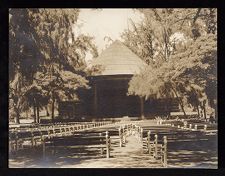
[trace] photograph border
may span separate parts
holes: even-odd
[[[0,78],[0,113],[1,111],[0,120],[0,165],[3,175],[70,175],[136,175],[152,175],[156,176],[173,175],[225,175],[224,157],[225,159],[224,150],[224,135],[225,131],[223,127],[225,123],[224,102],[224,82],[225,82],[223,74],[225,58],[223,60],[225,46],[224,29],[224,1],[220,1],[188,0],[178,1],[152,0],[121,0],[114,1],[92,0],[74,0],[76,1],[68,0],[42,0],[34,2],[25,0],[4,0],[2,3],[3,7],[0,12],[1,29],[1,41]],[[80,169],[27,169],[8,169],[8,8],[33,8],[35,7],[42,8],[42,7],[47,8],[151,8],[168,7],[175,8],[182,7],[186,8],[207,7],[214,7],[218,8],[218,55],[222,59],[217,61],[218,69],[218,117],[219,115],[218,122],[218,169],[149,169],[139,169],[135,168],[129,169]]]

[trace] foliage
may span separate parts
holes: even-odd
[[[144,16],[143,20],[140,24],[136,24],[131,20],[130,20],[132,28],[125,31],[122,35],[124,42],[129,48],[143,59],[146,63],[156,67],[160,66],[164,61],[168,61],[177,49],[183,42],[183,40],[188,40],[189,38],[196,39],[202,35],[204,35],[207,33],[211,33],[216,34],[217,28],[217,13],[216,9],[201,9],[203,8],[195,9],[169,9],[165,8],[163,9],[138,9]]]
[[[173,35],[178,33],[184,36],[183,40],[175,42],[173,46],[169,42],[168,45],[173,50],[167,55],[169,59],[161,59],[162,62],[148,62],[151,64],[139,75],[135,75],[129,83],[129,87],[128,94],[133,94],[148,98],[162,98],[175,97],[179,98],[180,105],[184,107],[184,102],[191,103],[196,109],[200,105],[204,104],[208,102],[212,108],[216,108],[216,87],[217,77],[216,72],[217,64],[217,47],[216,16],[216,9],[174,9],[168,10],[164,9],[164,15],[167,13],[168,17],[162,16],[162,9],[143,9],[142,11],[145,15],[145,22],[154,23],[151,21],[157,20],[161,23],[162,21],[161,27],[165,29],[166,19],[169,19],[169,25],[166,29],[170,31],[170,35],[168,35],[169,41]],[[148,37],[138,37],[142,32],[146,34],[151,35],[155,38],[152,42],[159,40],[153,27],[149,28],[143,23],[139,28],[140,32],[134,34],[133,39],[125,40],[125,43],[129,42],[131,46],[139,38],[139,43],[146,45],[152,45],[145,41]],[[153,51],[165,52],[165,47],[158,47],[153,45]],[[151,56],[152,52],[144,50],[141,51],[146,53],[142,57],[145,55]],[[162,44],[161,46],[165,46],[166,45],[165,41],[161,40]],[[139,48],[136,46],[136,53],[140,52]],[[160,29],[156,24],[156,28],[160,34]],[[140,31],[145,26],[147,30]],[[132,32],[129,30],[129,36],[132,36]],[[213,24],[208,24],[210,20]],[[156,55],[155,57],[160,57],[160,55]],[[159,36],[163,36],[162,32]],[[155,19],[149,17],[154,17],[155,14]],[[146,46],[139,46],[144,48]]]
[[[10,51],[9,61],[10,90],[14,89],[12,82],[15,80],[15,75],[20,73],[21,77],[20,81],[24,83],[17,92],[14,92],[14,97],[26,99],[26,106],[34,106],[34,114],[37,108],[37,116],[39,116],[39,108],[47,105],[48,103],[65,99],[70,99],[76,97],[76,90],[79,88],[88,88],[88,83],[85,78],[86,74],[85,72],[86,64],[84,59],[87,52],[91,52],[95,57],[97,54],[96,46],[92,42],[92,37],[84,35],[74,36],[74,26],[76,24],[79,13],[79,9],[9,9],[10,16],[9,20],[10,24],[9,35],[9,53]],[[16,104],[22,106],[22,104],[14,99],[12,99]],[[26,89],[21,97],[20,91],[23,89]],[[54,112],[54,107],[52,109]]]
[[[22,109],[21,108],[22,105],[24,101],[23,97],[24,91],[24,89],[22,87],[21,74],[17,73],[14,80],[10,82],[9,89],[9,105],[11,117],[15,118],[15,122],[18,123],[19,123],[19,117]]]

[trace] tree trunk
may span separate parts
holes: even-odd
[[[141,119],[143,120],[145,118],[144,115],[144,102],[143,97],[140,97],[140,109]]]
[[[206,102],[204,100],[203,104],[203,108],[204,118],[206,119],[207,118],[206,115],[206,110],[205,106]]]
[[[37,123],[36,118],[36,108],[35,104],[33,104],[33,108],[34,118],[34,123]]]
[[[37,123],[41,123],[40,122],[39,109],[39,105],[37,105]]]
[[[55,104],[55,99],[53,97],[52,102],[52,115],[51,113],[52,117],[52,122],[54,122],[54,114],[55,106],[54,108]]]
[[[183,103],[181,99],[182,98],[178,98],[179,102],[180,105],[185,117],[186,117],[186,112],[185,112]]]
[[[217,115],[218,111],[217,113],[218,109],[217,111],[217,103],[215,103],[214,105],[215,115],[216,122],[218,118]]]
[[[173,91],[178,99],[180,105],[185,117],[186,117],[186,113],[184,109],[184,106],[182,100],[178,95],[175,89],[175,87],[174,89],[171,85]]]
[[[46,116],[49,116],[48,107],[48,106],[45,107],[46,111]]]
[[[171,100],[169,99],[165,99],[164,109],[166,113],[166,117],[167,115],[169,118],[171,111],[170,113],[170,109],[169,104],[171,104]]]
[[[16,124],[20,124],[20,115],[18,111],[16,113],[15,122]]]
[[[198,118],[200,118],[200,114],[199,107],[200,106],[196,105],[197,112],[198,114]]]
[[[168,36],[166,28],[164,26],[164,42],[165,46],[164,53],[165,61],[169,61],[168,60],[169,55],[168,50],[169,52],[168,47],[168,38],[167,34]]]

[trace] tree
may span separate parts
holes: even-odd
[[[42,78],[38,77],[39,81],[41,81],[43,85],[43,89],[47,90],[52,106],[52,119],[54,120],[55,103],[63,99],[70,98],[68,99],[74,98],[75,90],[80,87],[87,87],[87,81],[85,78],[86,73],[83,71],[86,66],[84,59],[86,52],[90,51],[94,56],[97,56],[97,50],[95,46],[91,41],[93,37],[82,35],[75,37],[73,31],[73,26],[77,19],[79,9],[71,9],[67,10],[63,9],[59,9],[45,10],[41,9],[37,11],[31,11],[30,13],[33,17],[32,22],[36,27],[36,31],[38,31],[38,37],[45,39],[42,44],[42,51],[46,57],[46,65],[50,65],[43,70],[40,74]],[[36,18],[40,13],[43,19]],[[46,85],[42,82],[47,80]],[[48,75],[45,78],[44,75]]]
[[[57,63],[61,70],[62,69],[78,73],[79,74],[83,74],[82,70],[86,67],[84,59],[86,51],[90,51],[93,55],[97,55],[97,50],[95,45],[90,41],[94,38],[84,35],[74,36],[73,27],[76,23],[78,17],[79,11],[78,9],[29,9],[30,22],[34,28],[36,32],[36,36],[39,43],[39,47],[41,51],[45,57],[45,65]]]
[[[33,28],[29,22],[28,10],[24,9],[10,9],[9,12],[10,17],[9,24],[9,81],[12,81],[17,73],[21,73],[21,76],[28,81],[32,80],[33,74],[40,68],[39,66],[43,60],[42,61],[43,58],[41,53],[38,48],[38,46],[35,40],[34,35]]]
[[[217,47],[216,40],[217,42],[216,21],[216,9],[172,9],[169,13],[172,19],[170,27],[167,29],[171,29],[171,34],[181,33],[185,36],[183,40],[174,43],[174,46],[168,45],[172,49],[168,56],[169,56],[169,60],[160,63],[154,62],[139,75],[134,76],[130,82],[128,93],[138,95],[147,98],[160,98],[177,97],[185,115],[184,106],[184,100],[191,104],[198,109],[198,105],[201,105],[205,111],[205,102],[210,102],[215,108],[216,96],[216,75]],[[151,16],[154,20],[154,16],[160,21],[161,14],[159,15],[158,11],[150,9],[144,9],[145,16],[145,20],[151,20]],[[149,35],[156,36],[151,28],[148,30],[143,31],[143,33],[149,33]],[[139,43],[143,43],[150,46],[153,44],[141,41],[143,38],[139,37]],[[208,21],[213,21],[213,26],[209,25]],[[131,39],[126,42],[134,42],[136,41]],[[162,47],[157,49],[164,51]],[[168,37],[171,38],[173,34]],[[169,17],[165,19],[171,19]],[[172,28],[171,25],[175,25]],[[163,33],[161,33],[162,37]],[[165,40],[164,45],[165,47]]]
[[[167,8],[159,9],[148,9],[137,9],[144,17],[142,23],[136,24],[131,20],[130,20],[132,28],[124,31],[122,35],[125,44],[134,52],[143,59],[147,63],[157,67],[161,65],[164,61],[168,61],[180,45],[182,40],[196,39],[202,35],[208,33],[216,34],[217,30],[217,11],[215,8],[205,9],[207,8],[189,9],[171,9]]]
[[[80,88],[85,88],[85,89],[89,88],[88,83],[88,82],[85,78],[80,75],[70,72],[71,71],[60,70],[56,68],[51,68],[53,69],[49,72],[51,73],[43,72],[38,72],[35,79],[36,79],[37,83],[42,85],[42,89],[47,92],[47,97],[49,97],[50,102],[52,106],[51,113],[52,120],[54,121],[55,117],[55,104],[62,100],[66,101],[67,100],[76,100],[78,99],[77,94],[77,90]]]
[[[32,78],[36,71],[40,68],[39,66],[42,61],[43,57],[39,51],[32,34],[32,26],[29,24],[27,11],[23,9],[9,9],[10,16],[9,21],[9,92],[10,96],[9,97],[12,107],[12,113],[9,114],[13,116],[16,115],[15,122],[19,123],[20,114],[23,109],[27,109],[27,105],[28,104],[24,103],[25,98],[23,97],[27,86],[32,82]]]
[[[43,90],[41,86],[38,86],[38,84],[34,83],[33,84],[29,86],[29,87],[24,95],[27,103],[29,107],[33,107],[34,121],[34,123],[40,123],[40,118],[39,113],[41,108],[45,106],[47,106],[49,97],[47,95],[47,91]]]
[[[30,100],[30,105],[34,106],[34,114],[37,114],[37,118],[39,118],[39,108],[46,105],[46,102],[51,101],[54,109],[54,105],[55,97],[59,96],[59,92],[55,94],[57,92],[56,87],[59,86],[58,90],[65,91],[62,84],[66,83],[61,81],[65,75],[61,75],[61,73],[66,73],[72,75],[73,80],[69,79],[67,83],[73,85],[73,81],[77,83],[75,89],[78,87],[85,87],[87,83],[85,76],[86,74],[84,70],[86,64],[84,60],[86,52],[90,52],[96,56],[97,52],[96,46],[92,42],[92,37],[84,35],[74,36],[73,26],[76,25],[77,18],[79,14],[79,9],[10,9],[10,33],[9,37],[10,41],[10,55],[9,60],[10,70],[9,74],[10,78],[10,90],[14,90],[11,83],[15,80],[15,75],[19,74],[23,83],[20,89],[26,89],[28,93],[23,92],[23,97],[21,97],[20,90],[13,93],[14,97]],[[37,76],[41,73],[53,79],[48,79],[49,83],[48,86],[41,84],[46,80],[42,80]],[[20,101],[15,101],[20,104],[21,107]],[[17,99],[14,98],[13,101]],[[52,116],[54,117],[54,112]]]
[[[186,50],[183,49],[176,53],[172,56],[170,61],[163,63],[160,67],[156,68],[149,67],[143,72],[139,75],[134,76],[130,82],[128,92],[129,90],[129,94],[135,94],[140,96],[160,98],[177,97],[185,115],[183,99],[187,98],[192,105],[196,106],[204,102],[208,99],[212,102],[214,102],[216,98],[215,96],[208,96],[211,94],[207,90],[208,85],[216,82],[216,73],[215,75],[217,56],[216,57],[217,49],[217,37],[213,34],[208,34],[190,42],[185,44],[189,46],[184,46]],[[216,89],[213,90],[215,93]],[[205,109],[205,106],[202,107]]]
[[[22,87],[22,85],[21,74],[17,73],[14,80],[10,82],[9,89],[9,106],[11,111],[8,111],[12,114],[10,115],[15,118],[15,123],[20,123],[20,119],[21,107],[23,100],[23,95],[24,91]]]
[[[153,65],[156,61],[158,65],[159,64],[164,61],[168,61],[173,49],[176,42],[176,38],[171,39],[176,32],[178,32],[177,25],[173,25],[175,20],[174,15],[174,9],[138,9],[144,16],[144,20],[139,24],[135,24],[131,19],[131,22],[133,29],[125,31],[122,36],[125,41],[125,44],[129,47],[144,60],[148,64]]]

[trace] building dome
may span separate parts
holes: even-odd
[[[135,54],[126,46],[121,42],[118,40],[116,40],[97,57],[98,58],[93,59],[92,64],[91,62],[91,67],[95,66],[99,66],[101,68],[101,72],[97,74],[95,74],[96,76],[105,75],[132,75],[140,73],[141,69],[143,69],[146,65],[146,63],[139,57]]]

